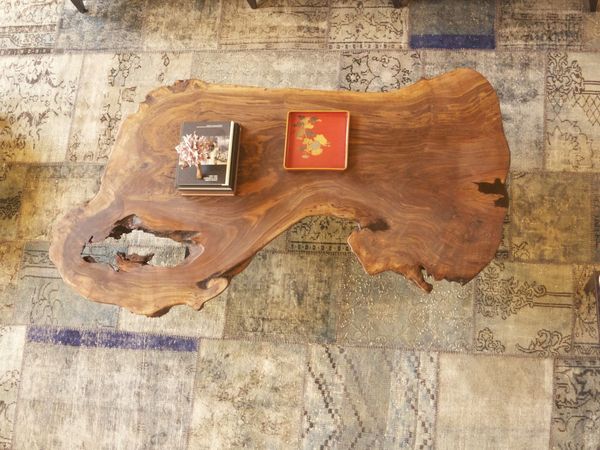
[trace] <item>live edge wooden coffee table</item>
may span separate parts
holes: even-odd
[[[122,124],[98,193],[89,203],[70,212],[56,225],[50,255],[65,281],[85,297],[100,302],[120,305],[134,312],[157,316],[178,303],[198,308],[227,288],[230,279],[245,268],[257,251],[302,218],[312,215],[331,215],[356,221],[358,228],[349,235],[348,243],[369,274],[390,270],[400,273],[427,291],[432,288],[422,277],[425,271],[436,279],[467,282],[491,261],[499,244],[508,201],[505,184],[510,159],[496,93],[483,76],[469,69],[462,69],[389,93],[330,92],[292,89],[271,89],[215,85],[193,80],[153,90],[137,111]],[[182,121],[234,120],[243,126],[236,197],[182,197],[174,187],[174,166]],[[282,166],[287,111],[294,110],[324,110],[343,109],[351,112],[348,168],[344,171],[285,171]],[[131,257],[120,262],[120,270],[81,256],[84,245],[137,229],[185,243],[190,253],[181,265],[167,268],[147,265],[144,258]]]

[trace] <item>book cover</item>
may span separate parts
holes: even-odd
[[[239,126],[234,122],[186,122],[182,124],[179,144],[176,148],[179,158],[176,173],[176,187],[181,190],[188,190],[233,191],[235,184],[239,138]]]

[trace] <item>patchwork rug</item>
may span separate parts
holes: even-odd
[[[394,9],[388,0],[264,0],[252,11],[245,0],[86,0],[89,14],[79,14],[69,0],[3,0],[0,5],[0,449],[148,448],[391,449],[596,449],[600,447],[600,321],[597,299],[583,288],[600,266],[600,13],[589,13],[584,0],[413,0],[408,8]],[[498,92],[512,158],[509,185],[510,203],[503,241],[493,262],[467,285],[437,281],[429,296],[396,274],[366,275],[345,243],[355,224],[330,217],[309,217],[264,248],[221,296],[210,301],[200,312],[178,306],[161,318],[138,317],[120,308],[86,301],[63,283],[47,254],[55,220],[96,193],[120,125],[154,87],[189,78],[243,85],[382,92],[396,89],[458,67],[472,67],[486,76]],[[154,254],[151,264],[174,265],[184,256],[180,247],[140,232],[85,249],[96,257],[109,261],[117,251]]]

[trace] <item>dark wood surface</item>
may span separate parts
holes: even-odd
[[[347,241],[367,272],[372,274],[389,270],[401,273],[427,291],[423,270],[435,278],[467,282],[491,261],[499,244],[507,206],[505,181],[509,165],[509,151],[503,131],[497,96],[488,81],[474,70],[460,69],[430,80],[423,80],[407,88],[387,93],[330,92],[292,89],[272,89],[213,85],[198,81],[186,81],[152,91],[136,113],[122,124],[97,196],[87,204],[70,212],[55,228],[50,254],[65,281],[81,294],[93,300],[120,305],[140,314],[157,315],[180,303],[197,308],[224,290],[231,277],[243,269],[258,250],[302,218],[312,215],[331,215],[356,221],[358,225]],[[174,188],[175,147],[182,121],[233,120],[242,125],[238,189],[236,197],[181,197]],[[282,168],[286,115],[289,110],[321,110],[342,109],[351,111],[348,170],[342,172],[316,171],[287,172]],[[133,256],[119,262],[121,270],[80,257],[84,245],[133,229],[141,229],[188,244],[189,256],[178,267],[164,268],[147,265],[145,258]]]

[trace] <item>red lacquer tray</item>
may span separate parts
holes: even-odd
[[[347,166],[348,139],[349,127],[349,111],[289,111],[287,119],[284,161],[284,169],[289,170],[344,170]]]

